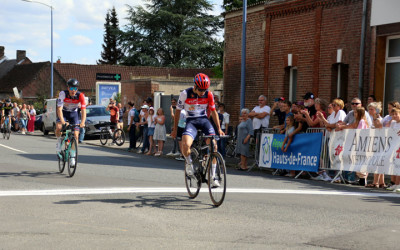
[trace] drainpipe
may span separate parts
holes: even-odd
[[[359,72],[359,77],[358,92],[358,96],[361,101],[362,99],[363,95],[363,91],[364,71],[364,61],[365,43],[365,39],[367,16],[367,6],[368,0],[363,0],[363,9],[361,35],[360,53]]]
[[[245,75],[246,55],[246,32],[247,12],[247,0],[243,0],[243,16],[242,21],[243,19],[242,26],[242,46],[241,65],[241,86],[240,105],[240,109],[239,113],[245,106],[245,85],[246,87],[245,80]]]

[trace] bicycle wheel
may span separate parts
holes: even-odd
[[[60,153],[58,154],[57,155],[58,159],[59,171],[60,173],[64,173],[63,172],[65,168],[66,161],[65,156],[65,142],[66,141],[62,140],[61,145],[61,149],[62,149]]]
[[[109,138],[110,138],[110,134],[108,129],[104,128],[101,130],[100,137],[100,142],[102,145],[106,145]]]
[[[78,146],[75,137],[72,137],[68,147],[68,172],[70,177],[73,177],[75,173],[78,163]]]
[[[189,197],[192,199],[196,198],[199,193],[201,186],[201,178],[200,171],[198,171],[200,166],[198,159],[198,152],[195,148],[191,148],[191,156],[195,171],[195,178],[189,176],[186,172],[186,166],[185,169],[185,183],[188,193]]]
[[[226,189],[226,172],[225,163],[220,153],[216,152],[211,155],[208,166],[207,171],[208,185],[210,197],[214,205],[218,207],[223,203],[225,197]],[[212,165],[213,160],[217,166],[213,167]]]
[[[141,132],[139,131],[136,136],[136,148],[140,148],[143,142],[143,134],[139,133]]]
[[[118,146],[122,146],[124,144],[125,140],[125,133],[124,131],[120,129],[116,129],[113,134],[114,141]]]
[[[6,139],[9,140],[11,133],[11,124],[9,121],[7,125],[6,135]]]

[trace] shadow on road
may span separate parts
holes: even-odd
[[[62,175],[61,176],[59,172],[49,172],[43,171],[39,172],[29,171],[23,171],[21,172],[0,172],[0,178],[9,177],[24,177],[43,178],[53,178],[55,177],[64,178],[66,177]]]
[[[151,195],[140,195],[135,197],[135,199],[98,199],[76,200],[66,200],[53,203],[56,204],[61,204],[65,205],[78,204],[90,202],[95,202],[117,204],[123,204],[122,208],[135,208],[152,207],[171,210],[203,210],[216,208],[213,205],[204,203],[199,200],[190,199],[186,196],[169,196]]]

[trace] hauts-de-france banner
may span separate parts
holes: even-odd
[[[279,134],[262,134],[261,137],[259,161],[259,166],[261,167],[292,170],[301,170],[313,172],[317,172],[319,167],[320,158],[322,141],[322,133],[308,133],[304,134],[296,134],[286,153],[281,150],[285,135]]]
[[[329,145],[329,153],[331,164],[331,168],[337,170],[341,170],[363,172],[387,174],[392,175],[400,175],[400,137],[397,133],[399,131],[389,128],[384,128],[380,129],[348,129],[341,131],[331,133]]]

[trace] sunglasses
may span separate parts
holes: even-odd
[[[202,89],[198,88],[196,89],[200,92],[206,92],[208,90],[206,89]]]
[[[360,103],[351,103],[351,105],[358,105],[362,103]]]
[[[77,91],[78,88],[76,87],[69,87],[69,90],[73,91]]]

